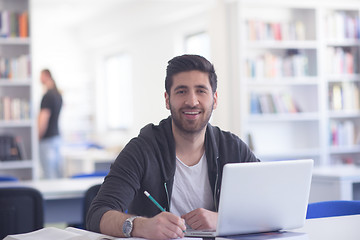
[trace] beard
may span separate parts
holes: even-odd
[[[208,109],[203,109],[195,107],[193,108],[185,108],[187,107],[176,109],[172,106],[170,100],[169,102],[170,110],[173,122],[176,127],[182,132],[186,134],[193,134],[201,132],[207,125],[211,117],[214,105],[214,101]],[[196,110],[200,111],[200,115],[198,119],[194,120],[185,119],[183,115],[183,109],[192,110]]]

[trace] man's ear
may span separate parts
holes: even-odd
[[[165,91],[164,95],[166,103],[166,107],[169,111],[170,109],[169,97],[170,97],[168,93],[166,92]]]
[[[217,90],[213,95],[214,105],[213,104],[213,109],[214,111],[217,107],[218,99]]]

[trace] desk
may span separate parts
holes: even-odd
[[[293,240],[360,240],[360,215],[352,215],[350,216],[346,216],[325,218],[311,219],[306,220],[303,228],[293,230],[293,231],[258,234],[241,235],[228,237],[217,237],[216,240],[227,240],[231,239],[246,240],[266,240],[270,239]]]
[[[65,176],[69,177],[76,174],[83,173],[90,173],[96,171],[104,171],[109,170],[110,166],[116,158],[119,152],[111,151],[103,149],[96,149],[92,148],[88,149],[76,148],[62,148],[62,155],[64,158],[64,166]]]
[[[42,180],[30,181],[8,182],[0,182],[0,187],[31,187],[37,189],[42,193],[44,200],[44,219],[45,223],[57,223],[61,222],[72,223],[81,223],[83,214],[83,198],[86,191],[91,186],[102,183],[104,178],[102,177],[94,177],[90,178],[68,179]]]
[[[314,168],[313,172],[311,188],[310,197],[309,202],[313,202],[335,200],[360,200],[360,168],[353,166],[330,166],[326,167]]]
[[[304,232],[308,234],[309,240],[360,240],[360,215],[349,215],[351,216],[331,217],[327,218],[307,219],[303,228],[294,230],[297,232]]]

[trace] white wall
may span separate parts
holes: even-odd
[[[133,35],[131,39],[122,40],[120,46],[116,43],[105,48],[95,50],[94,55],[90,58],[95,60],[94,65],[98,65],[98,61],[108,54],[115,51],[130,53],[133,59],[133,88],[134,117],[133,126],[129,131],[113,133],[105,132],[98,132],[100,135],[104,134],[112,141],[117,141],[126,142],[131,138],[137,135],[142,127],[149,123],[153,123],[157,124],[162,119],[167,117],[170,113],[165,107],[164,93],[165,89],[164,84],[167,62],[177,54],[183,54],[180,50],[181,41],[178,40],[190,32],[197,32],[207,27],[202,14],[182,21],[145,30]],[[101,121],[101,104],[99,104],[97,111],[97,120]],[[97,74],[97,84],[101,83],[102,74]],[[108,137],[113,135],[113,139]]]
[[[52,13],[50,8],[42,8],[43,0],[33,0],[31,13],[32,19],[33,61],[34,78],[37,83],[40,70],[45,67],[51,68],[59,86],[63,90],[64,106],[61,118],[61,127],[68,140],[74,140],[83,138],[81,130],[93,132],[101,142],[109,145],[126,143],[129,139],[137,135],[140,129],[147,123],[158,123],[161,119],[166,118],[169,114],[165,107],[164,96],[164,80],[167,61],[176,55],[182,54],[182,39],[184,35],[208,30],[212,39],[212,57],[219,79],[218,88],[220,101],[218,108],[214,114],[213,123],[227,130],[231,130],[231,112],[230,107],[231,99],[228,93],[231,88],[231,83],[228,71],[228,48],[226,22],[226,10],[220,0],[216,5],[211,1],[198,3],[191,6],[191,1],[180,7],[180,1],[175,1],[179,6],[162,4],[164,9],[157,9],[154,3],[141,5],[125,4],[104,12],[102,16],[88,20],[80,24],[60,25],[59,14]],[[119,52],[131,53],[133,60],[133,84],[134,120],[132,128],[128,131],[116,132],[107,132],[101,127],[102,117],[102,103],[98,98],[98,90],[103,82],[101,64],[104,57]],[[39,100],[41,96],[39,83],[37,94]],[[66,16],[66,9],[60,15]]]

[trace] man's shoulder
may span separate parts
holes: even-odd
[[[146,135],[144,136],[150,135],[148,136],[153,136],[157,134],[160,134],[165,132],[168,133],[171,129],[170,124],[171,126],[171,120],[170,118],[166,118],[166,119],[161,120],[159,124],[157,125],[153,124],[155,123],[150,123],[144,126],[140,131],[140,132],[139,136]]]
[[[226,140],[229,141],[233,141],[237,142],[241,141],[240,137],[233,133],[229,131],[223,130],[220,127],[211,125],[212,124],[208,124],[208,127],[209,131],[217,140],[222,141]]]

